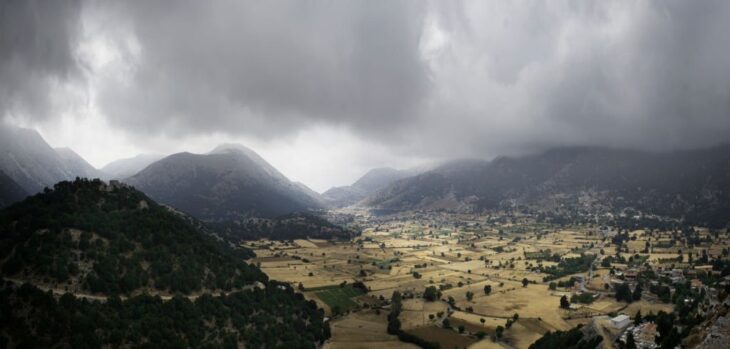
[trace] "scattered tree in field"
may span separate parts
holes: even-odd
[[[500,325],[496,327],[495,332],[496,337],[498,340],[502,338],[503,337],[504,327]]]
[[[528,283],[529,285],[529,280],[527,278],[523,278],[522,283],[523,287],[527,287]]]
[[[626,284],[621,284],[616,287],[616,290],[615,297],[617,301],[624,301],[630,304],[633,300],[633,296],[629,286]]]
[[[550,282],[549,286],[549,290],[556,290],[557,286],[558,285],[554,282]]]
[[[441,292],[434,286],[430,286],[425,289],[423,296],[423,298],[430,302],[431,302],[435,301],[439,299],[441,295]]]
[[[474,293],[471,291],[467,291],[466,293],[466,297],[468,301],[472,301],[473,297],[474,297]]]
[[[570,307],[570,303],[565,295],[563,295],[560,299],[560,308],[567,309],[571,308]]]
[[[491,285],[485,285],[484,287],[484,291],[485,295],[489,295],[491,293],[492,289]]]

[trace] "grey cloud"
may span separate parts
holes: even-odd
[[[448,157],[457,154],[486,157],[536,151],[548,147],[566,145],[600,145],[661,150],[665,149],[708,146],[730,140],[730,42],[725,38],[730,31],[730,3],[722,1],[658,1],[654,2],[550,2],[549,6],[533,3],[473,3],[454,14],[449,5],[440,4],[437,12],[441,27],[450,39],[443,53],[435,59],[438,68],[434,78],[437,93],[429,98],[437,100],[423,110],[422,133],[427,139],[435,139],[440,134],[444,142],[415,142],[415,148]],[[454,137],[443,139],[449,129]],[[442,115],[457,115],[450,120]]]
[[[54,87],[69,81],[78,82],[81,77],[81,72],[75,59],[74,50],[80,31],[80,20],[81,2],[73,0],[45,1],[27,0],[6,0],[0,2],[0,117],[30,117],[44,119],[49,118],[55,113],[50,95]]]
[[[118,125],[144,130],[164,128],[179,133],[219,131],[269,136],[315,123],[344,124],[374,132],[388,130],[387,125],[400,124],[407,120],[427,89],[428,80],[418,50],[423,9],[417,3],[380,1],[353,2],[345,1],[295,2],[187,1],[171,3],[166,1],[128,2],[124,8],[113,7],[128,18],[141,47],[136,72],[130,77],[133,89],[124,84],[111,84],[101,90],[100,96],[104,112]]]
[[[565,145],[602,145],[655,149],[707,146],[730,139],[730,1],[683,1],[593,2],[573,1],[527,2],[276,1],[256,2],[222,1],[132,1],[126,2],[86,1],[83,12],[86,22],[102,22],[93,28],[122,28],[89,33],[121,48],[121,68],[112,64],[101,72],[91,69],[89,84],[94,104],[112,124],[134,135],[147,136],[162,133],[176,137],[219,132],[270,139],[281,138],[314,125],[343,126],[370,142],[384,144],[403,156],[427,158],[516,154]],[[47,97],[49,80],[78,78],[79,63],[74,60],[73,48],[89,38],[78,36],[78,3],[9,3],[3,13],[2,28],[12,30],[0,38],[4,54],[0,53],[0,108],[44,106],[33,101]],[[33,7],[61,6],[52,18],[17,22],[29,10],[46,13]],[[18,45],[13,38],[26,38],[24,30],[44,35],[29,35],[29,45]]]

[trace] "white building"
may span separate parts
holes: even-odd
[[[610,320],[612,326],[616,328],[622,329],[626,327],[630,324],[630,320],[629,316],[622,314],[615,317]]]

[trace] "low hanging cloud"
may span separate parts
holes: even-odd
[[[52,97],[66,84],[83,84],[82,72],[75,58],[75,48],[81,33],[81,17],[82,5],[80,1],[70,0],[48,1],[24,0],[10,0],[0,2],[0,118],[28,117],[42,120],[50,118],[57,113],[55,109],[60,103]]]
[[[599,145],[661,150],[712,145],[730,139],[730,8],[728,1],[639,1],[635,2],[515,1],[417,2],[403,1],[209,1],[49,2],[6,2],[0,40],[0,108],[36,121],[48,118],[56,81],[84,85],[95,109],[114,126],[141,137],[158,134],[181,137],[218,133],[276,140],[313,127],[346,128],[360,138],[383,145],[404,156],[434,157],[491,156],[529,152],[561,145]]]
[[[264,136],[274,136],[317,123],[345,124],[373,132],[388,130],[387,125],[407,122],[427,90],[428,78],[418,50],[423,10],[416,2],[294,2],[186,1],[172,5],[167,1],[143,1],[113,7],[128,23],[139,49],[132,74],[117,83],[103,85],[99,97],[104,113],[121,126],[143,129],[159,128],[174,132],[187,133],[218,131],[252,133]]]

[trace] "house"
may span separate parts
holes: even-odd
[[[622,314],[610,319],[610,321],[612,326],[619,329],[622,329],[626,327],[630,324],[630,317],[624,314]]]
[[[699,279],[695,278],[690,281],[692,289],[700,289],[703,287],[703,283]]]

